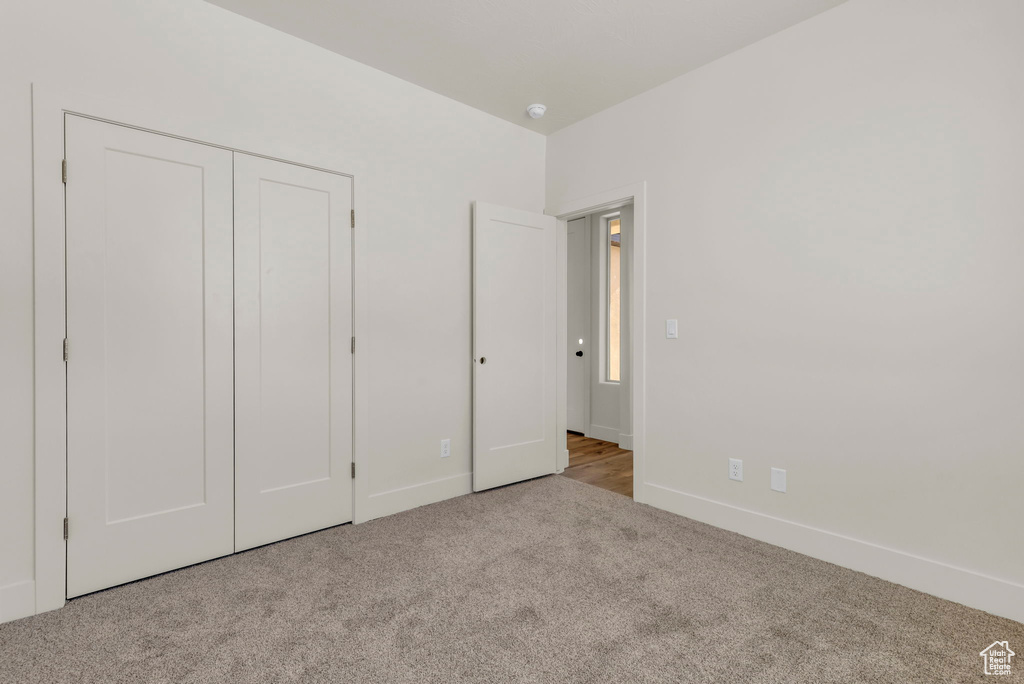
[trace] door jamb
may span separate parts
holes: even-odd
[[[347,159],[351,174],[203,140],[203,116],[183,117],[149,105],[91,96],[34,83],[31,87],[32,117],[33,290],[34,501],[34,603],[32,615],[60,608],[66,603],[66,543],[63,536],[67,492],[66,377],[62,343],[66,336],[65,261],[65,212],[64,187],[60,175],[60,162],[65,159],[64,118],[69,113],[221,148],[311,168],[352,178],[352,208],[365,207],[364,189],[355,179],[367,177],[363,164]],[[367,465],[367,369],[363,356],[353,354],[353,459],[357,474],[353,481],[353,524],[365,521],[369,498]],[[368,314],[365,297],[359,295],[367,285],[367,275],[356,267],[366,262],[367,236],[365,215],[359,214],[357,224],[360,229],[353,232],[352,267],[352,335],[364,330]]]
[[[569,201],[564,201],[545,212],[558,218],[558,243],[557,278],[559,303],[557,309],[557,322],[559,355],[556,370],[558,382],[558,428],[560,439],[566,435],[567,427],[567,236],[567,221],[595,212],[612,209],[633,203],[633,234],[631,264],[630,329],[632,338],[631,343],[630,374],[632,387],[633,471],[633,499],[644,504],[647,500],[645,469],[645,398],[646,272],[646,181],[635,183]],[[559,455],[559,471],[568,465],[568,449]]]

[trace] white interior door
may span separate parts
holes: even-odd
[[[242,550],[352,520],[352,364],[350,348],[352,329],[352,277],[350,212],[352,208],[351,178],[282,162],[235,153],[235,224],[236,550]]]
[[[590,240],[587,218],[583,217],[567,222],[567,337],[568,341],[567,374],[567,426],[569,430],[586,433],[589,427],[590,385],[591,355],[595,354],[598,348],[591,339],[590,313],[591,309],[591,289],[590,266],[591,257]]]
[[[68,177],[66,189],[67,301],[67,450],[69,539],[67,545],[67,595],[72,597],[233,552],[232,466],[232,153],[220,149],[69,115],[65,128]]]
[[[474,207],[473,311],[474,315],[473,488],[478,491],[556,472],[556,218],[477,202]]]

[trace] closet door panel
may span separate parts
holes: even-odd
[[[67,586],[69,598],[233,552],[232,311],[232,153],[212,147],[70,115],[66,119],[66,142],[69,176],[66,191],[67,236],[68,564]]]
[[[352,517],[351,457],[352,427],[351,376],[351,180],[347,177],[281,162],[235,153],[235,271],[236,467],[236,551],[349,521]]]

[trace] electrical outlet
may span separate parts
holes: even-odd
[[[442,439],[441,442],[441,458],[446,458],[450,456],[451,450],[451,439]]]
[[[786,470],[777,468],[771,468],[771,488],[772,490],[784,493],[787,491],[786,480]]]
[[[743,463],[741,459],[729,458],[729,479],[739,481],[743,481]]]

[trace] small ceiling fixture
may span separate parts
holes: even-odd
[[[546,106],[542,104],[530,104],[526,110],[530,117],[534,119],[538,119],[544,116],[546,110]]]

